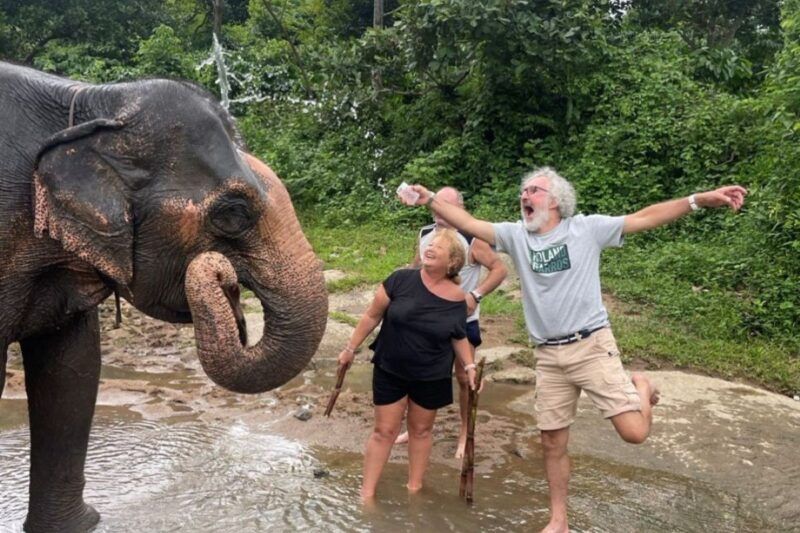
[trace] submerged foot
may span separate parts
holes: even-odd
[[[653,406],[657,404],[660,400],[660,391],[657,385],[655,385],[645,374],[637,373],[632,374],[631,379],[636,389],[644,392],[644,398],[649,398],[650,405]]]
[[[460,459],[464,457],[467,437],[465,434],[459,436],[457,448],[455,455],[455,458]]]
[[[365,492],[362,487],[360,494],[360,499],[362,504],[367,507],[371,507],[375,505],[376,500],[376,496],[374,491],[370,492]]]
[[[81,511],[72,518],[68,520],[55,519],[49,518],[43,519],[33,516],[29,513],[23,526],[23,531],[53,531],[53,525],[57,522],[57,531],[61,532],[80,533],[91,531],[97,525],[100,520],[100,514],[90,505],[81,503]]]

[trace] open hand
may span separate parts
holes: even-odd
[[[747,193],[746,189],[737,185],[730,185],[721,187],[715,190],[696,194],[696,198],[698,205],[705,207],[722,207],[727,206],[736,211],[740,209],[744,203],[744,199]]]

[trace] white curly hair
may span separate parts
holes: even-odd
[[[535,169],[527,173],[522,177],[521,184],[521,191],[531,179],[538,177],[544,177],[548,179],[550,186],[549,195],[556,199],[561,218],[567,218],[574,215],[576,208],[577,199],[575,191],[571,183],[563,177],[554,169],[548,166],[543,166]]]

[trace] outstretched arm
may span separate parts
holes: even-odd
[[[474,236],[493,245],[495,244],[495,237],[494,228],[491,223],[474,218],[465,210],[455,205],[440,201],[436,199],[435,195],[422,185],[413,185],[411,186],[420,196],[414,205],[428,205],[432,211],[446,220],[449,224],[458,229]]]
[[[656,228],[674,221],[692,211],[689,198],[680,198],[652,205],[632,214],[625,216],[623,230],[623,234],[635,233]],[[741,208],[744,202],[744,198],[747,192],[743,187],[735,185],[721,187],[715,190],[698,193],[694,195],[697,207],[729,207],[735,211]]]

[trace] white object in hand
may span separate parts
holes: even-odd
[[[398,187],[396,192],[402,199],[406,204],[410,205],[414,205],[418,199],[420,195],[405,182],[402,182]]]

